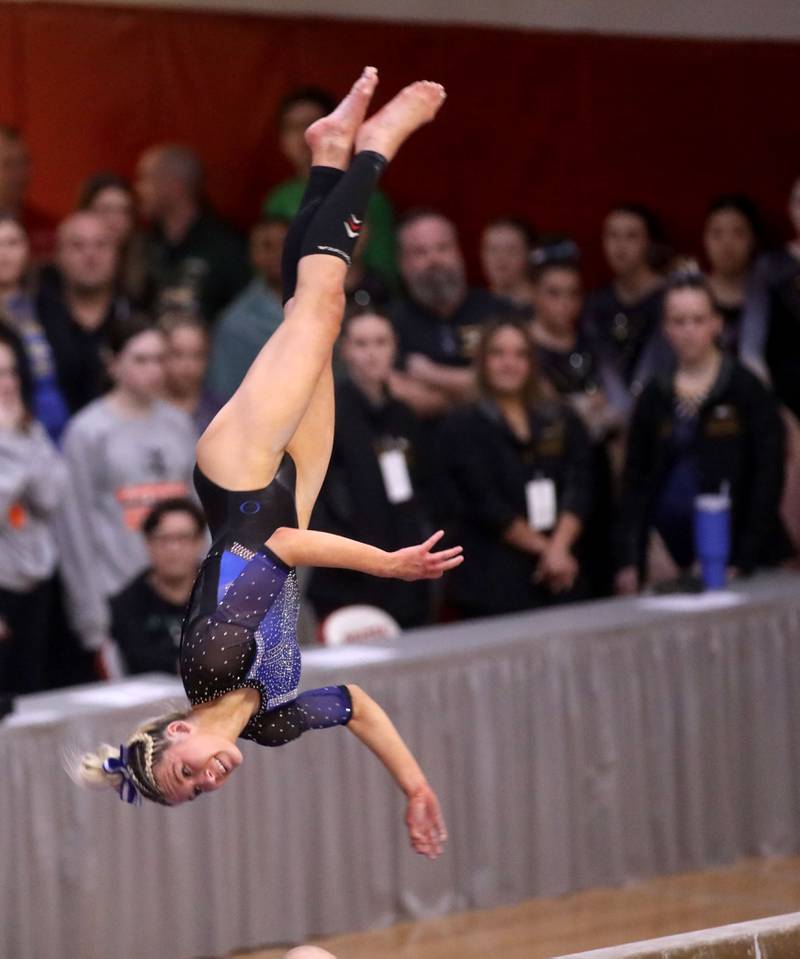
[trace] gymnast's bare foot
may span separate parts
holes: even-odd
[[[401,145],[416,129],[432,120],[442,105],[446,96],[444,89],[440,84],[429,81],[418,81],[404,88],[388,103],[361,126],[356,137],[356,151],[371,150],[379,153],[391,160]]]
[[[314,122],[305,132],[305,140],[312,152],[312,164],[346,169],[349,162],[355,136],[361,125],[378,81],[377,68],[368,65],[346,96],[330,114]]]

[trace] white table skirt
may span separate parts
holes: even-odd
[[[307,734],[301,741],[273,751],[244,743],[245,763],[223,790],[179,809],[125,806],[111,794],[82,791],[62,772],[63,751],[121,741],[141,719],[182,696],[176,680],[152,677],[27,697],[12,720],[0,723],[0,954],[15,959],[180,959],[482,907],[732,861],[742,855],[797,853],[800,812],[800,577],[778,573],[743,584],[733,604],[707,608],[702,601],[617,600],[408,633],[392,644],[309,652],[304,659],[303,688],[346,681],[358,682],[386,707],[440,794],[451,834],[445,855],[433,864],[410,852],[403,824],[404,800],[378,762],[343,728]]]

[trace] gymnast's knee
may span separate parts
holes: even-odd
[[[287,321],[313,323],[318,326],[324,324],[332,327],[337,335],[343,319],[346,303],[345,295],[340,281],[338,287],[312,283],[299,283],[291,312],[286,317]]]
[[[299,298],[311,295],[339,295],[344,296],[344,281],[347,270],[347,263],[338,256],[324,253],[312,253],[301,258],[298,265],[298,278],[295,296]]]

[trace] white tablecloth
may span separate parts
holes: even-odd
[[[63,751],[123,740],[134,724],[182,695],[177,681],[154,677],[27,697],[15,717],[0,723],[0,956],[16,959],[163,959],[218,955],[230,950],[480,907],[730,861],[742,855],[794,853],[800,848],[800,709],[800,577],[783,574],[753,580],[727,599],[617,600],[408,633],[392,644],[312,651],[304,657],[303,687],[357,681],[385,706],[425,768],[443,802],[451,837],[444,857],[432,864],[407,849],[402,797],[378,762],[344,728],[308,734],[299,742],[272,751],[244,743],[245,763],[223,790],[179,809],[126,806],[113,796],[79,790],[62,771]]]

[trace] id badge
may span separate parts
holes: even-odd
[[[403,452],[397,448],[379,453],[379,464],[388,501],[393,504],[405,503],[413,497],[413,490],[406,458]]]
[[[556,491],[554,481],[548,478],[540,478],[529,481],[526,485],[526,497],[529,524],[535,531],[544,532],[551,530],[556,524],[557,514]]]

